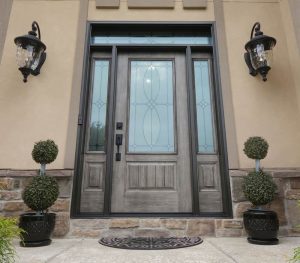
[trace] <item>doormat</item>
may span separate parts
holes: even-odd
[[[105,246],[116,248],[124,249],[145,250],[153,250],[172,249],[188,247],[197,245],[202,243],[204,241],[199,237],[181,237],[159,238],[148,237],[130,238],[125,238],[108,237],[99,239],[99,243]]]

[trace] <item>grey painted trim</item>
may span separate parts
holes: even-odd
[[[207,0],[183,0],[183,7],[186,9],[203,9],[207,8]]]
[[[299,18],[300,14],[300,1],[298,0],[289,0],[289,5],[292,18],[293,26],[294,24],[294,29],[296,37],[298,49],[300,50],[300,22]]]
[[[120,4],[120,0],[96,0],[96,8],[119,8]]]
[[[175,6],[175,0],[128,0],[128,8],[174,8]]]
[[[85,55],[85,44],[86,34],[87,30],[86,23],[88,16],[88,8],[89,0],[80,0],[77,28],[77,35],[75,53],[73,73],[72,82],[72,87],[70,101],[68,124],[66,142],[66,150],[64,162],[64,167],[73,168],[74,166],[73,158],[77,151],[75,151],[74,143],[76,142],[77,135],[75,129],[78,133],[77,126],[78,119],[80,100],[80,96],[82,81],[83,75],[84,77],[83,67]]]
[[[229,168],[231,169],[235,169],[239,168],[239,161],[237,141],[236,128],[234,114],[232,96],[230,75],[229,66],[229,62],[227,50],[228,50],[226,37],[225,24],[223,4],[223,0],[214,0],[214,9],[216,24],[216,43],[223,43],[217,47],[219,57],[218,55],[220,74],[221,84],[223,100],[224,107],[225,127],[226,127],[228,156]]]
[[[0,3],[0,63],[1,65],[2,55],[6,38],[6,35],[9,22],[12,5],[13,1],[11,0],[1,0]]]

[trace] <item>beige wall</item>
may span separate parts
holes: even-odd
[[[30,169],[37,167],[30,155],[33,143],[41,139],[53,138],[60,147],[60,155],[51,168],[72,168],[74,161],[75,138],[77,130],[75,121],[79,106],[77,102],[80,92],[78,88],[74,89],[74,69],[79,61],[74,62],[78,21],[80,16],[79,1],[86,2],[85,0],[62,0],[58,1],[40,0],[14,0],[10,18],[0,71],[0,168]],[[233,112],[225,107],[226,114],[231,116],[235,123],[238,153],[237,162],[241,166],[232,168],[244,168],[253,166],[253,162],[245,157],[242,150],[244,141],[250,136],[261,135],[270,142],[270,152],[263,164],[266,167],[300,167],[300,134],[299,105],[300,99],[299,78],[296,70],[300,60],[292,55],[298,52],[295,33],[290,28],[293,22],[289,7],[285,1],[269,0],[260,1],[248,0],[223,0],[226,39],[228,50],[229,71],[231,86],[225,97],[231,97],[233,105]],[[183,10],[181,1],[175,1],[175,9],[127,9],[127,2],[120,0],[120,9],[96,9],[94,0],[90,0],[88,8],[87,20],[137,21],[215,21],[213,1],[208,1],[208,9]],[[15,49],[13,38],[28,31],[33,20],[38,20],[42,33],[42,39],[47,46],[47,59],[38,77],[29,77],[28,83],[24,84],[15,62]],[[268,81],[264,83],[259,77],[254,78],[248,75],[248,71],[243,59],[244,45],[248,40],[251,28],[255,21],[261,21],[263,32],[276,38],[278,43],[274,50],[274,65],[268,76]],[[79,44],[83,44],[82,36]]]
[[[68,112],[69,108],[76,39],[76,32],[79,1],[31,1],[24,0],[13,2],[0,71],[0,168],[10,168],[27,169],[38,167],[31,159],[31,152],[34,142],[42,139],[53,138],[59,146],[60,152],[58,157],[51,168],[64,168],[65,145],[67,136]],[[29,77],[28,82],[24,84],[20,73],[17,68],[15,57],[16,49],[13,41],[16,36],[26,34],[29,30],[33,20],[37,20],[41,28],[42,41],[47,45],[47,59],[38,77]]]
[[[241,168],[253,166],[253,161],[246,158],[242,151],[244,142],[249,136],[258,135],[265,137],[268,141],[270,145],[270,150],[268,156],[263,162],[263,166],[268,167],[293,167],[300,166],[300,121],[299,108],[297,96],[297,88],[293,80],[293,73],[289,57],[287,51],[288,50],[285,29],[282,22],[286,15],[281,13],[280,4],[275,1],[265,2],[267,1],[242,1],[240,2],[230,1],[224,3],[225,21],[232,88],[232,93],[240,163]],[[262,25],[262,30],[266,34],[273,36],[277,39],[277,44],[274,50],[274,62],[273,67],[268,76],[268,81],[264,83],[259,77],[254,78],[248,75],[246,66],[243,59],[243,47],[245,43],[249,38],[250,32],[255,21],[260,21]]]
[[[127,9],[127,1],[120,1],[120,9],[95,9],[96,4],[94,0],[89,1],[89,10],[88,19],[93,21],[94,20],[128,21],[214,21],[214,16],[213,3],[211,0],[208,4],[207,9],[183,10],[183,5],[182,1],[175,1],[175,9]]]

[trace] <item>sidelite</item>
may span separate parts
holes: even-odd
[[[164,30],[158,25],[132,26],[132,31],[126,33],[122,25],[108,25],[91,32],[88,68],[88,77],[83,90],[85,104],[81,113],[85,118],[84,127],[80,126],[79,137],[79,176],[73,197],[75,201],[75,215],[107,216],[124,214],[129,215],[168,215],[172,214],[183,215],[225,215],[224,211],[228,212],[228,205],[224,207],[224,198],[229,193],[226,189],[226,169],[220,169],[220,163],[226,164],[225,154],[222,142],[217,131],[223,129],[222,123],[218,123],[221,119],[219,104],[215,103],[215,98],[220,98],[215,84],[211,25],[200,26],[199,30],[189,29],[187,25],[166,26]]]

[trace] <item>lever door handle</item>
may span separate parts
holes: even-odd
[[[121,134],[116,134],[116,139],[115,143],[117,146],[116,161],[121,161],[120,145],[122,145],[123,137],[123,135]]]

